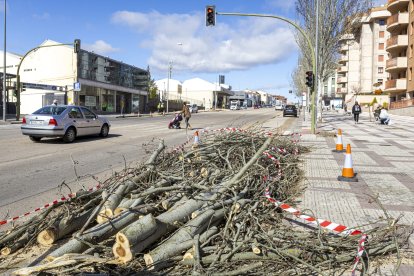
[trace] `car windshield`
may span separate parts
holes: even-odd
[[[67,107],[59,106],[46,106],[34,112],[33,114],[40,115],[60,115],[66,108]]]
[[[284,108],[287,109],[295,109],[295,106],[291,105],[288,105]]]

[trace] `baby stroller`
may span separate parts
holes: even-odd
[[[183,118],[182,115],[180,113],[176,113],[175,116],[170,122],[168,126],[169,129],[173,128],[176,129],[181,129],[180,124],[180,120],[181,122]]]

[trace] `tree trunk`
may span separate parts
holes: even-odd
[[[120,243],[116,242],[113,247],[113,252],[116,257],[123,262],[128,262],[134,258],[135,254],[142,252],[143,250],[163,236],[177,228],[177,223],[181,223],[189,220],[191,213],[201,207],[204,202],[191,199],[185,203],[164,213],[163,213],[156,217],[156,231],[152,235],[148,236],[149,230],[141,226],[144,218],[141,219],[136,223],[130,226],[122,232],[127,232],[134,233],[135,244],[128,240],[128,243],[124,242]],[[141,229],[141,231],[129,229],[137,227]],[[124,236],[124,239],[129,237]]]
[[[88,247],[86,244],[80,241],[81,240],[88,242],[98,243],[114,235],[119,231],[135,221],[139,219],[139,217],[143,213],[136,213],[131,211],[127,211],[122,213],[117,217],[113,219],[102,224],[99,224],[84,232],[80,237],[74,238],[70,240],[65,244],[58,248],[50,254],[47,258],[47,260],[52,260],[65,254],[72,253],[80,253],[86,250]]]
[[[149,253],[144,255],[145,263],[152,269],[158,269],[162,266],[162,262],[167,260],[168,258],[179,255],[182,251],[187,249],[191,247],[193,243],[193,239],[195,235],[203,232],[209,226],[209,222],[213,222],[222,219],[224,216],[224,211],[220,210],[216,212],[213,210],[208,210],[201,214],[187,223],[187,224],[183,226],[172,236],[165,242],[161,245],[156,248]],[[181,244],[186,242],[190,242],[188,248],[181,248]]]
[[[123,198],[123,195],[127,187],[127,183],[123,183],[117,187],[116,191],[108,197],[101,210],[100,210],[96,220],[100,224],[101,224],[107,221],[114,216],[114,211],[115,209],[119,204]]]
[[[38,234],[37,239],[38,243],[45,246],[50,245],[54,243],[58,240],[76,230],[81,228],[89,217],[92,212],[93,208],[78,216],[74,218],[69,219],[63,218],[56,222],[50,227],[42,231]]]

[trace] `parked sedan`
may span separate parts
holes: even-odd
[[[297,111],[297,109],[295,105],[286,105],[283,110],[283,117],[288,116],[286,115],[291,115],[296,117],[298,116]]]
[[[35,142],[39,141],[44,137],[59,137],[63,138],[63,141],[69,143],[74,141],[76,137],[90,135],[100,135],[102,138],[108,136],[110,125],[109,121],[105,117],[99,116],[94,113],[87,108],[82,106],[66,105],[53,105],[43,107],[32,114],[23,117],[23,122],[21,126],[22,135],[28,135],[31,140]]]

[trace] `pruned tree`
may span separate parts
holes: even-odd
[[[318,79],[322,82],[326,81],[329,76],[334,72],[337,65],[337,56],[341,37],[346,34],[352,34],[357,38],[359,35],[362,15],[367,13],[372,6],[372,0],[296,0],[296,10],[299,21],[299,25],[306,31],[314,47],[316,46],[315,39],[316,35],[316,2],[319,1],[319,16],[318,59]],[[297,33],[296,37],[301,53],[301,57],[299,61],[303,68],[310,70],[312,66],[311,50],[306,41],[300,33]]]

